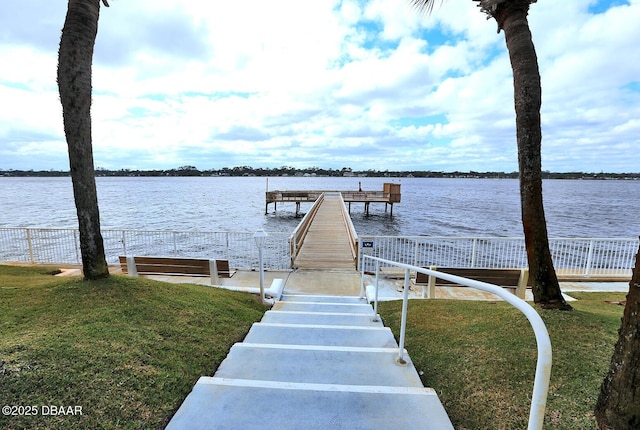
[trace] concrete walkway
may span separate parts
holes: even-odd
[[[398,346],[390,330],[384,327],[370,305],[357,297],[285,294],[263,318],[260,323],[255,323],[242,343],[235,344],[213,377],[201,377],[167,426],[168,430],[197,429],[386,429],[454,429],[434,390],[424,387],[408,355],[404,354],[405,364],[398,364]]]
[[[360,294],[361,274],[354,270],[299,270],[295,271],[265,271],[265,284],[267,288],[274,279],[284,279],[284,290],[290,293],[349,296],[356,296]],[[629,292],[629,280],[624,280],[604,282],[597,282],[586,280],[559,283],[563,293],[580,292]],[[436,291],[436,299],[469,300],[488,300],[493,301],[501,299],[492,294],[469,288],[437,286]],[[254,290],[259,287],[259,275],[257,271],[239,270],[230,278],[220,279],[221,287],[228,287],[236,289],[248,288]],[[386,276],[379,280],[379,300],[396,300],[402,298],[403,280],[396,277]],[[180,283],[191,283],[211,286],[210,277],[172,276],[150,275],[145,277],[165,282]],[[411,284],[409,298],[422,298],[422,287]],[[62,268],[63,272],[58,276],[77,276],[81,274],[79,268]],[[365,275],[365,285],[374,285],[375,277],[371,275]],[[121,273],[120,266],[114,266],[109,269],[114,274]],[[534,301],[530,288],[526,294],[526,301]],[[565,294],[566,301],[576,300]]]

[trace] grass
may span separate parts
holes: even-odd
[[[265,308],[251,295],[187,284],[171,284],[120,276],[93,282],[51,276],[53,269],[0,266],[0,405],[82,406],[82,416],[0,416],[0,428],[80,429],[163,428],[201,375],[212,375],[232,344],[243,339],[251,324],[261,318]],[[505,303],[433,300],[429,301],[411,300],[406,346],[425,386],[435,388],[457,430],[526,428],[536,359],[535,341],[529,323],[519,312]],[[554,355],[545,425],[547,429],[596,429],[592,411],[612,354],[624,307],[604,302],[625,300],[625,293],[570,293],[578,299],[572,312],[540,311],[550,333]],[[401,302],[380,303],[380,314],[398,337]]]
[[[426,301],[410,300],[406,339],[406,347],[425,385],[436,390],[456,429],[507,429],[526,428],[530,405],[537,352],[533,331],[523,315],[506,303],[436,300]],[[622,306],[606,303],[605,300],[621,301],[625,299],[625,293],[570,293],[580,301],[572,302],[574,310],[569,312],[545,310],[539,311],[548,329],[553,349],[553,364],[545,420],[545,429],[596,429],[593,411],[600,387],[612,356],[623,310]],[[398,337],[401,313],[401,302],[385,302],[379,304],[379,310],[385,322]]]
[[[105,280],[87,282],[79,278],[53,277],[51,269],[0,266],[0,405],[39,406],[38,416],[0,416],[0,428],[12,429],[31,428],[88,428],[164,428],[200,376],[213,374],[233,343],[242,340],[253,322],[261,318],[266,308],[251,295],[193,285],[177,285],[121,276],[113,276]],[[42,416],[42,406],[82,407],[82,415],[64,416]]]

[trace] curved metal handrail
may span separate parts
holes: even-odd
[[[528,426],[528,430],[541,430],[543,426],[552,362],[552,351],[550,339],[545,325],[542,319],[535,309],[526,302],[503,288],[495,285],[416,266],[400,263],[371,256],[363,255],[363,261],[368,258],[376,262],[375,308],[377,313],[378,285],[379,269],[380,263],[393,266],[404,268],[405,272],[401,328],[398,360],[403,361],[404,342],[405,338],[410,271],[411,270],[466,286],[495,294],[518,309],[526,316],[534,331],[538,350],[535,377]],[[364,265],[363,263],[361,290],[361,295],[363,298],[365,293],[364,284]]]

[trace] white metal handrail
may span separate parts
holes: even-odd
[[[406,327],[410,271],[415,271],[446,280],[458,284],[495,294],[518,309],[526,316],[532,327],[535,335],[538,350],[535,377],[528,426],[528,430],[541,430],[543,425],[552,363],[552,350],[549,335],[543,320],[533,307],[510,292],[498,286],[420,267],[396,262],[366,255],[362,258],[374,260],[376,267],[376,278],[374,308],[377,316],[378,284],[380,263],[405,269],[401,327],[399,346],[398,361],[403,362],[404,346]],[[364,278],[365,271],[362,269],[361,297],[365,297]]]

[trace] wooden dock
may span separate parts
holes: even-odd
[[[357,259],[357,236],[345,208],[344,201],[338,191],[333,193],[323,193],[321,199],[304,218],[294,233],[292,242],[292,267],[299,269],[314,270],[355,270]]]
[[[347,202],[349,213],[351,209],[351,203],[364,203],[365,213],[369,215],[369,207],[370,203],[385,203],[385,213],[387,210],[387,205],[391,206],[390,215],[393,216],[393,204],[401,202],[400,184],[388,183],[383,183],[383,190],[371,191],[365,191],[361,189],[354,191],[334,191],[312,190],[293,190],[285,191],[275,190],[266,192],[265,214],[268,214],[268,208],[270,203],[274,203],[274,210],[277,210],[277,203],[282,202],[287,203],[291,202],[296,203],[296,215],[300,214],[300,204],[304,202],[314,202],[324,193],[340,193],[345,203]]]

